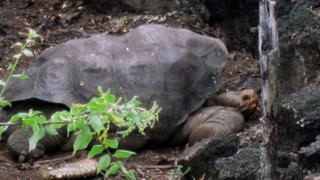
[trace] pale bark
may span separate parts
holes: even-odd
[[[261,145],[261,179],[265,180],[268,179],[273,180],[278,178],[275,172],[276,166],[275,164],[277,148],[277,123],[276,119],[278,114],[278,76],[279,52],[279,45],[277,29],[276,25],[275,12],[275,2],[270,0],[261,0],[259,10],[259,55],[262,78],[262,107],[263,115],[262,119],[263,127],[263,142]]]

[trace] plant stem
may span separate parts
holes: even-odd
[[[11,69],[10,68],[10,73],[8,77],[5,82],[5,84],[2,89],[0,93],[0,97],[3,97],[3,95],[8,86],[7,85],[7,84],[11,79],[15,70],[17,65],[18,65],[20,58],[21,57],[17,58],[16,59],[16,60]]]
[[[3,97],[3,95],[8,86],[7,85],[11,79],[21,58],[23,56],[22,52],[24,51],[28,44],[28,41],[26,41],[23,45],[19,52],[20,56],[16,57],[16,60],[12,67],[11,67],[9,76],[8,77],[5,82],[5,84],[2,89],[0,93],[0,97]]]
[[[72,122],[68,122],[66,121],[64,122],[48,122],[40,123],[40,125],[44,125],[57,124],[69,124]],[[4,123],[0,123],[0,126],[8,126],[17,125],[21,125],[24,123],[20,122],[15,123],[11,122],[8,122]]]

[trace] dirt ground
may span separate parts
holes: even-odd
[[[14,42],[21,41],[26,37],[26,28],[30,27],[37,30],[43,37],[44,41],[37,44],[35,50],[38,54],[44,49],[58,44],[74,38],[87,37],[92,34],[104,32],[115,33],[123,33],[141,24],[149,23],[166,24],[172,26],[182,26],[193,30],[199,33],[214,36],[218,32],[208,25],[196,19],[199,24],[193,24],[185,15],[175,11],[160,15],[142,15],[125,12],[115,14],[101,14],[86,6],[80,1],[56,0],[46,1],[23,0],[19,1],[2,0],[0,3],[0,73],[2,77],[6,75],[6,69],[8,65],[12,60],[13,51],[9,48]],[[179,178],[176,171],[175,159],[182,151],[184,147],[174,147],[172,148],[153,150],[147,150],[140,152],[138,156],[130,159],[126,162],[127,166],[134,170],[138,179],[149,179],[166,180]],[[3,141],[0,145],[0,179],[41,179],[39,172],[43,169],[55,167],[67,162],[77,159],[77,157],[69,158],[71,153],[60,153],[58,152],[38,161],[21,164],[17,163],[11,156]],[[224,89],[237,90],[247,88],[255,88],[259,93],[260,81],[259,65],[257,59],[243,49],[235,49],[230,51],[230,62],[227,67],[224,74]],[[257,123],[259,115],[259,107],[258,112],[252,118],[254,120],[249,122],[250,126]],[[20,66],[20,69],[27,67],[33,60],[24,60]],[[252,129],[248,126],[242,134],[243,135],[252,133]],[[124,179],[121,175],[114,179]]]

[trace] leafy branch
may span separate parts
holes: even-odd
[[[40,39],[42,40],[42,36],[38,35],[36,31],[30,28],[27,28],[28,32],[28,36],[24,43],[18,42],[12,45],[10,48],[16,48],[18,49],[18,53],[13,56],[14,62],[15,63],[10,63],[7,69],[9,71],[9,75],[8,76],[4,81],[0,79],[0,88],[1,86],[0,95],[0,107],[7,107],[7,106],[11,107],[11,102],[5,99],[4,94],[8,87],[8,85],[12,78],[17,78],[21,80],[24,80],[28,78],[24,73],[18,74],[14,74],[20,61],[21,61],[22,57],[34,57],[34,53],[29,49],[31,48],[35,45],[37,40]],[[5,132],[8,127],[9,124],[5,124],[2,126],[0,126],[0,137]]]
[[[19,113],[12,116],[9,123],[12,124],[21,124],[23,128],[33,128],[33,134],[29,140],[29,149],[30,151],[36,148],[36,144],[44,137],[45,133],[53,135],[58,135],[57,129],[67,126],[68,135],[71,133],[75,133],[76,137],[73,145],[74,153],[80,150],[86,149],[92,141],[99,142],[92,146],[88,154],[89,159],[98,155],[102,155],[99,160],[99,164],[97,169],[97,173],[104,171],[105,176],[107,177],[116,173],[120,170],[130,179],[133,179],[134,175],[126,169],[120,159],[126,159],[136,154],[130,151],[118,149],[119,142],[116,139],[108,137],[111,133],[110,127],[116,126],[118,136],[126,137],[127,136],[134,131],[137,131],[144,136],[144,131],[147,127],[151,127],[158,119],[159,112],[160,110],[155,102],[149,110],[140,107],[141,103],[136,96],[129,101],[124,103],[121,102],[121,98],[117,98],[108,91],[104,92],[101,88],[98,88],[99,93],[99,97],[94,98],[85,104],[73,104],[69,111],[61,111],[54,113],[48,120],[41,112],[31,110],[27,113]],[[115,151],[111,158],[109,149],[114,149]],[[117,160],[112,162],[112,158]]]
[[[37,39],[41,39],[42,40],[41,36],[37,34],[35,30],[28,28],[28,36],[24,43],[18,42],[12,45],[11,48],[18,48],[18,53],[13,56],[14,62],[14,63],[9,64],[7,70],[9,70],[9,74],[5,81],[1,80],[0,81],[0,86],[2,86],[0,93],[0,107],[11,106],[11,104],[9,101],[5,100],[3,96],[8,86],[8,84],[13,77],[22,80],[29,78],[23,73],[19,74],[14,74],[20,61],[22,57],[34,57],[34,54],[29,48],[33,47],[36,43]]]

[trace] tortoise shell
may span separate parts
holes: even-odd
[[[227,59],[227,50],[223,43],[217,39],[197,34],[189,30],[165,27],[160,25],[143,25],[123,35],[98,34],[88,38],[71,40],[52,48],[46,49],[30,67],[27,71],[28,79],[23,81],[13,80],[6,92],[5,96],[8,100],[17,101],[36,99],[53,103],[63,104],[69,107],[74,103],[85,103],[93,97],[98,95],[96,87],[100,86],[105,90],[110,89],[113,94],[126,100],[130,99],[134,96],[138,96],[145,107],[150,107],[155,100],[162,109],[160,116],[160,122],[155,131],[161,134],[171,135],[184,123],[189,114],[198,109],[208,97],[216,93],[219,87],[221,75]]]

